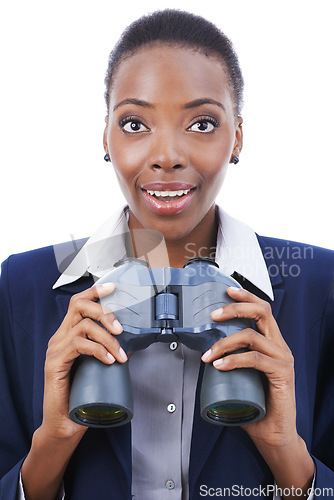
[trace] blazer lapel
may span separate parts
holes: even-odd
[[[283,280],[280,270],[280,267],[274,258],[274,252],[272,247],[268,247],[265,240],[261,237],[257,236],[265,260],[274,295],[274,299],[272,302],[267,295],[245,278],[238,273],[233,273],[232,277],[241,284],[242,287],[258,296],[260,298],[270,303],[274,318],[277,319],[284,295],[284,289],[282,288]]]
[[[271,304],[273,316],[277,320],[280,309],[284,295],[283,283],[283,279],[281,274],[280,267],[279,263],[274,258],[275,253],[273,247],[268,246],[265,239],[262,237],[257,235],[258,240],[264,257],[273,289],[274,295],[274,300]]]

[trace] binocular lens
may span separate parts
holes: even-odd
[[[222,405],[210,407],[207,411],[207,416],[211,419],[219,422],[228,424],[239,423],[239,424],[246,423],[256,418],[259,414],[259,410],[255,407],[251,405],[234,403],[227,403]]]
[[[127,418],[127,412],[119,408],[100,404],[102,405],[98,405],[86,406],[78,409],[75,413],[76,418],[85,424],[91,424],[104,426],[108,425],[112,425],[121,422]]]

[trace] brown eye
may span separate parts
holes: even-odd
[[[214,131],[217,126],[218,128],[219,124],[217,121],[213,119],[204,118],[198,120],[189,127],[188,130],[195,132],[205,133],[209,133]]]
[[[119,122],[120,126],[124,132],[129,133],[134,133],[145,132],[149,130],[144,124],[137,119],[131,118],[130,117],[124,119]]]

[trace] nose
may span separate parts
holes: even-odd
[[[148,161],[151,168],[156,169],[162,169],[167,171],[173,169],[178,169],[185,168],[188,162],[187,155],[182,143],[182,138],[175,133],[169,133],[165,132],[156,136],[152,142],[151,145],[148,157]]]

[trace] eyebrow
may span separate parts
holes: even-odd
[[[198,107],[205,104],[212,104],[218,106],[224,110],[226,113],[226,109],[224,105],[220,102],[214,99],[210,98],[198,98],[200,99],[196,99],[188,103],[184,106],[185,109],[189,109],[193,108]]]
[[[220,107],[226,112],[225,106],[220,102],[214,99],[210,98],[200,98],[189,102],[184,105],[184,109],[191,109],[206,104],[212,104]],[[114,111],[118,108],[123,105],[131,104],[147,108],[155,109],[154,105],[146,101],[134,98],[126,98],[118,103],[114,106],[113,111]]]
[[[141,100],[134,98],[128,98],[126,99],[125,99],[116,104],[113,109],[114,111],[119,107],[123,105],[129,104],[133,104],[139,106],[147,108],[152,108],[156,107],[152,104],[146,101]]]

